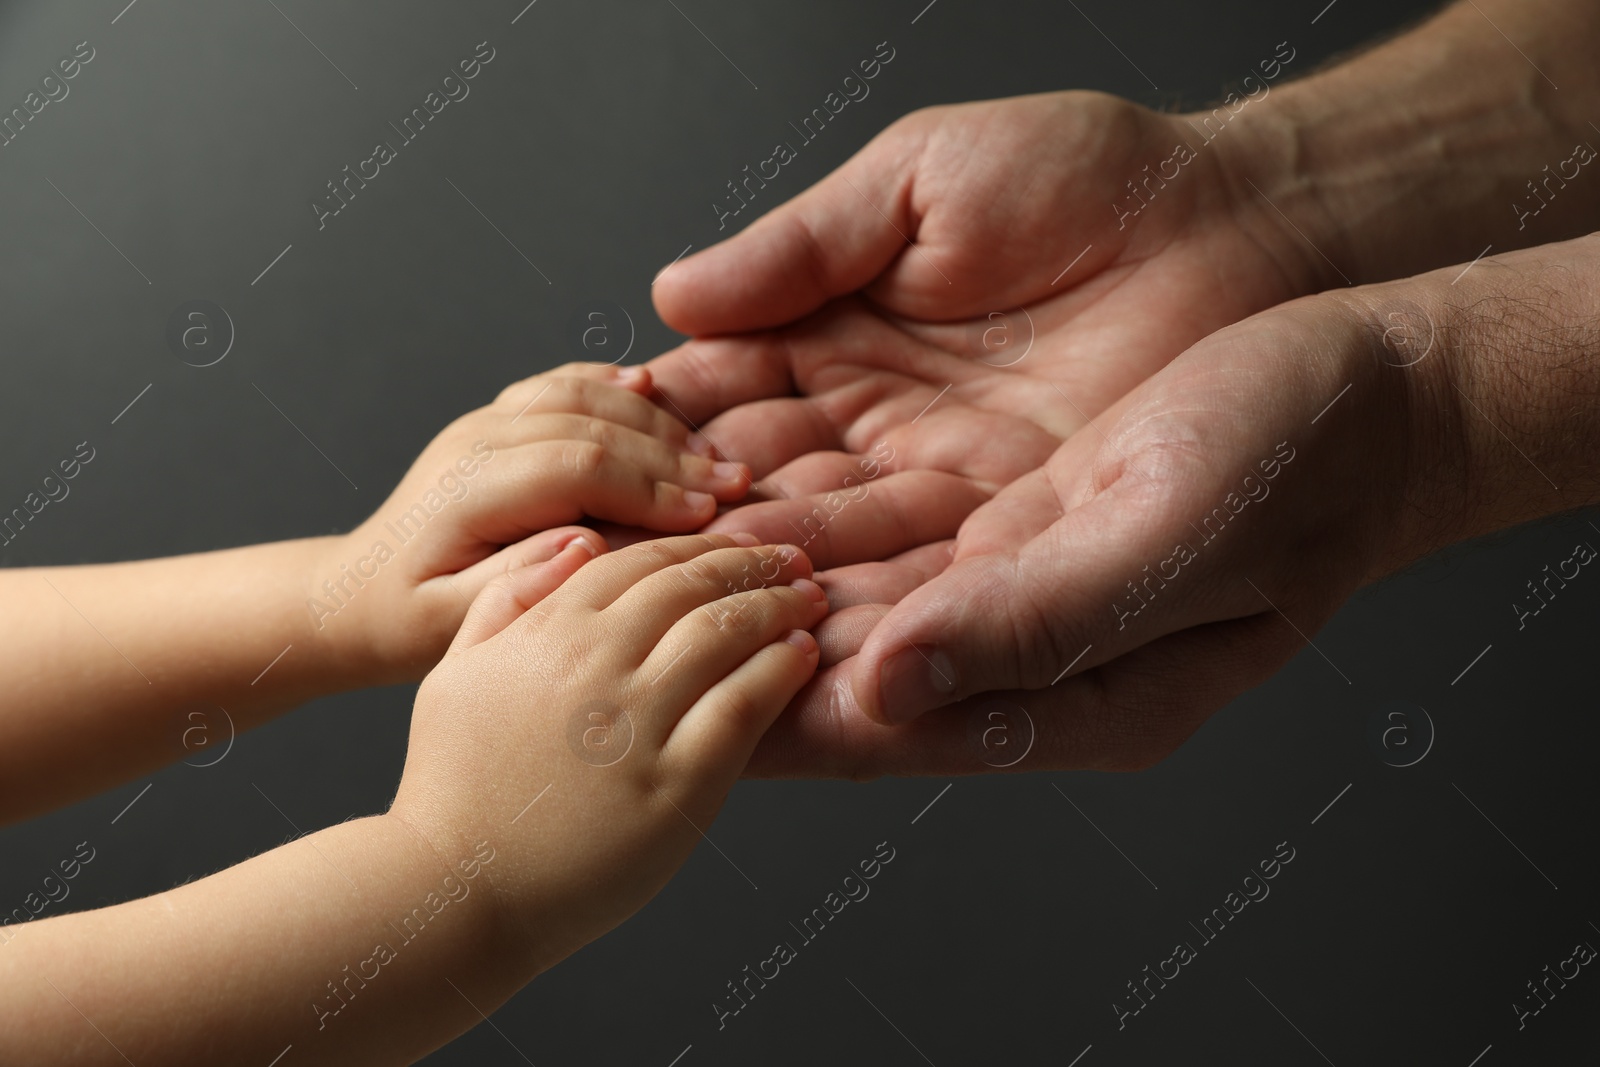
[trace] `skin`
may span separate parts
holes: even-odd
[[[816,668],[818,648],[806,632],[828,609],[802,553],[729,537],[700,535],[652,542],[595,558],[585,541],[487,583],[446,655],[418,691],[404,776],[389,812],[322,830],[204,879],[143,900],[0,929],[0,991],[9,1021],[0,1033],[0,1061],[65,1065],[268,1063],[292,1046],[293,1062],[349,1065],[410,1063],[477,1024],[540,972],[620,923],[659,890],[699,843],[762,733]],[[604,746],[615,723],[594,725],[584,712],[594,700],[627,709],[631,740],[618,752]]]
[[[0,671],[9,680],[5,715],[0,718],[0,819],[17,820],[100,791],[177,759],[206,760],[235,730],[249,729],[311,697],[363,686],[417,681],[437,662],[462,622],[471,599],[500,573],[551,558],[576,538],[601,551],[605,543],[593,530],[569,525],[588,515],[672,533],[693,530],[747,490],[748,471],[713,458],[707,443],[641,395],[650,388],[648,372],[573,365],[511,385],[493,403],[458,419],[438,435],[372,518],[348,534],[171,558],[109,565],[10,569],[0,573],[0,600],[11,606],[0,651]],[[391,529],[420,504],[405,543]],[[379,567],[372,548],[380,540],[395,554]],[[336,600],[323,583],[344,583]]]
[[[1117,403],[1036,471],[1009,486],[967,520],[951,567],[902,599],[862,646],[861,660],[879,667],[854,678],[859,706],[892,686],[909,695],[891,717],[912,727],[881,726],[864,715],[846,721],[800,720],[789,745],[816,744],[808,755],[849,774],[983,771],[969,726],[984,710],[1023,708],[1034,726],[1034,748],[1018,768],[1144,769],[1169,754],[1215,711],[1283,666],[1357,588],[1450,543],[1600,501],[1594,454],[1600,443],[1600,341],[1592,326],[1600,312],[1600,239],[1585,238],[1486,260],[1457,283],[1463,264],[1407,280],[1298,300],[1229,328],[1198,344]]]
[[[651,364],[661,400],[756,472],[752,503],[723,515],[709,528],[789,536],[872,442],[889,440],[897,458],[871,489],[878,505],[840,509],[809,550],[839,608],[822,634],[825,669],[759,749],[751,774],[869,776],[989,770],[970,744],[957,753],[954,728],[885,729],[978,692],[1021,689],[1060,744],[1038,749],[1021,768],[1149,765],[1238,688],[1181,695],[1156,725],[1089,726],[1068,738],[1066,723],[1084,720],[1085,690],[1148,665],[1129,644],[1093,642],[1087,622],[1062,633],[1053,621],[1079,609],[1066,570],[1107,595],[1174,547],[1124,573],[1107,531],[1066,522],[1083,501],[1083,466],[1114,432],[1103,420],[1136,395],[1160,411],[1199,379],[1165,372],[1225,357],[1251,385],[1251,416],[1270,426],[1308,390],[1281,354],[1332,348],[1344,368],[1421,305],[1449,304],[1429,275],[1389,310],[1369,311],[1352,294],[1263,314],[1293,298],[1355,283],[1378,282],[1473,257],[1583,233],[1600,225],[1600,202],[1576,189],[1532,199],[1528,183],[1598,138],[1588,116],[1600,79],[1585,57],[1600,34],[1600,6],[1575,0],[1484,0],[1454,6],[1418,29],[1334,69],[1278,87],[1243,107],[1138,214],[1126,219],[1125,183],[1196,137],[1205,115],[1163,116],[1097,94],[1063,93],[916,112],[892,126],[827,179],[722,244],[672,266],[655,284],[656,305],[668,324],[699,337]],[[1299,628],[1310,634],[1374,567],[1367,559],[1328,587],[1310,575],[1291,591],[1312,609]],[[980,343],[994,311],[1026,306],[1035,328],[1025,359]],[[1455,401],[1425,392],[1383,401],[1404,426],[1449,423]],[[1293,648],[1265,638],[1229,647],[1240,678],[1265,678]],[[1237,433],[1206,422],[1181,431],[1173,414],[1159,424],[1217,450],[1215,469],[1243,461]],[[1351,495],[1335,518],[1356,541],[1383,505],[1334,478]],[[1572,384],[1559,362],[1517,387],[1564,397]],[[950,531],[962,480],[987,499]],[[1520,358],[1525,337],[1510,329],[1496,337],[1503,359]],[[1475,467],[1454,469],[1452,493],[1474,495]],[[1198,616],[1170,635],[1141,627],[1145,641],[1207,631]],[[1448,362],[1472,367],[1495,359],[1469,345]],[[1509,280],[1497,294],[1511,309],[1524,283]],[[1086,679],[1043,690],[1068,667]],[[1107,647],[1125,652],[1128,663],[1102,662]],[[830,581],[838,566],[850,566],[848,587]],[[1546,513],[1514,508],[1510,522]],[[1439,463],[1476,458],[1455,449]]]
[[[149,742],[158,707],[230,700],[248,726],[300,692],[415,676],[444,650],[467,590],[482,590],[452,647],[420,690],[405,777],[390,812],[323,831],[214,876],[142,901],[0,929],[0,996],[21,1022],[0,1035],[6,1062],[266,1062],[293,1043],[298,1062],[389,1063],[415,1058],[470,1026],[536,974],[636,910],[686,857],[748,759],[757,773],[954,773],[980,769],[970,730],[985,704],[938,706],[996,690],[1030,713],[1039,733],[1025,768],[1148,766],[1232,695],[1277,668],[1357,585],[1447,541],[1595,501],[1598,245],[1590,238],[1254,312],[1329,282],[1314,260],[1236,193],[1238,165],[1357,281],[1471,256],[1479,239],[1529,243],[1584,224],[1587,197],[1561,197],[1516,231],[1481,210],[1547,161],[1566,157],[1575,121],[1458,8],[1424,32],[1326,77],[1348,79],[1252,105],[1229,148],[1140,213],[1125,240],[1069,210],[1129,155],[1116,127],[1164,159],[1175,126],[1104,98],[1035,98],[1083,152],[1061,152],[1020,110],[926,118],[942,135],[883,141],[858,177],[926,251],[943,253],[945,295],[843,195],[812,197],[815,219],[775,223],[683,265],[657,295],[679,328],[768,333],[691,344],[660,363],[653,396],[751,464],[756,503],[713,520],[718,528],[790,526],[812,512],[884,441],[894,453],[813,539],[822,585],[853,597],[834,621],[801,553],[716,534],[637,546],[588,562],[604,546],[580,529],[538,530],[588,513],[624,525],[701,524],[744,489],[739,477],[691,508],[682,495],[713,457],[628,401],[502,444],[467,506],[445,513],[392,565],[404,580],[367,586],[329,621],[306,611],[306,596],[387,528],[389,503],[352,539],[92,570],[45,609],[39,588],[6,589],[39,624],[8,650],[25,698],[4,739],[11,815],[49,796],[35,769],[65,762],[51,723],[119,741],[62,791],[77,796],[174,755]],[[1479,2],[1582,101],[1586,8]],[[406,944],[345,1002],[329,985],[422,905],[432,937]],[[1023,362],[973,339],[995,327],[988,311],[1041,303],[1035,347]],[[1065,235],[1108,240],[1109,260],[1085,256],[1065,298],[1032,279]],[[571,740],[614,736],[593,702],[628,708],[634,741],[618,762],[599,768]],[[463,433],[432,449],[390,503],[405,511],[477,438]],[[1042,150],[1068,193],[1030,216],[1015,153]],[[1203,545],[1133,613],[1124,586],[1192,537]],[[276,664],[262,689],[241,680],[294,637],[325,653]],[[494,425],[523,423],[528,387],[498,401]],[[596,420],[634,428],[647,442],[605,429],[609,467],[592,449]],[[1030,238],[998,244],[971,216]],[[1415,128],[1457,133],[1416,149]],[[938,667],[948,687],[906,688]],[[127,678],[129,661],[147,664],[146,691]],[[93,617],[103,644],[69,628]],[[240,924],[239,915],[277,914],[279,924]],[[985,137],[1013,156],[990,166]],[[565,492],[526,493],[542,475]]]

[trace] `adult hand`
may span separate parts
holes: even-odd
[[[784,465],[808,450],[894,446],[893,479],[921,464],[966,479],[985,493],[1036,467],[1045,443],[1034,430],[1066,435],[1207,330],[1284,297],[1344,280],[1382,279],[1478,252],[1486,239],[1501,249],[1591,228],[1596,211],[1581,197],[1505,215],[1504,204],[1519,204],[1526,178],[1586,135],[1581,107],[1597,79],[1580,57],[1600,23],[1600,9],[1526,10],[1512,0],[1457,5],[1421,29],[1329,72],[1186,122],[1093,94],[1064,94],[921,112],[895,125],[831,178],[729,242],[671,268],[657,283],[658,307],[673,326],[700,333],[776,327],[838,293],[861,292],[795,328],[690,343],[657,363],[663,390],[681,414],[706,426],[710,435],[767,476],[752,498],[779,497],[724,515],[716,527],[791,539],[809,515],[827,521],[828,543],[807,548],[824,566],[862,560],[944,535],[956,506],[947,481],[911,486],[886,478],[872,486],[880,504],[837,511],[845,459],[815,456]],[[852,612],[878,615],[941,562],[931,546],[888,567],[853,567],[827,625],[843,635]],[[845,773],[918,768],[916,755],[888,761],[835,762],[799,729],[792,750],[781,745],[789,716],[766,741],[753,773]],[[1523,84],[1528,70],[1503,57],[1505,27],[1539,63],[1579,90],[1552,96]],[[1170,183],[1144,186],[1147,165],[1168,176],[1178,137],[1196,152]],[[1150,203],[1129,220],[1110,200],[1138,178]],[[1415,151],[1418,127],[1458,149],[1451,155]],[[1040,293],[1026,319],[989,317]],[[847,663],[819,676],[818,692],[848,677]],[[853,650],[823,641],[825,665]],[[1106,203],[1100,222],[1083,205]]]
[[[974,507],[1045,460],[1087,420],[1209,331],[1327,282],[1325,265],[1234,173],[1245,158],[1265,157],[1264,142],[1237,125],[1209,146],[1195,123],[1097,93],[1072,92],[930,109],[898,121],[830,177],[727,242],[669,268],[655,284],[656,302],[667,323],[690,333],[761,332],[692,341],[650,364],[664,408],[696,424],[730,457],[747,463],[759,479],[744,505],[706,528],[804,544],[836,608],[819,632],[824,668],[815,686],[825,692],[850,672],[849,658],[888,607],[949,562],[949,541]],[[1156,171],[1182,141],[1198,147],[1174,180],[1149,183],[1155,199],[1139,211],[1126,183]]]
[[[991,490],[1032,468],[1063,438],[1199,338],[1251,313],[1324,286],[1333,272],[1235,173],[1267,149],[1240,125],[1209,146],[1197,124],[1098,93],[1065,92],[918,111],[893,124],[832,175],[731,239],[667,269],[654,286],[656,305],[666,323],[693,335],[772,332],[689,343],[652,364],[658,389],[683,416],[706,427],[709,436],[764,476],[800,455],[825,448],[864,453],[888,436],[900,469],[936,469],[973,477]],[[1154,174],[1182,142],[1196,146],[1171,180],[1151,178],[1142,211],[1128,184]],[[812,319],[790,325],[845,295]]]
[[[881,773],[947,774],[988,770],[982,727],[997,710],[1014,729],[1032,719],[1032,752],[1014,769],[1139,768],[1165,757],[1217,708],[1282,667],[1359,585],[1443,545],[1599,499],[1600,348],[1591,325],[1600,313],[1600,236],[1453,267],[1409,280],[1302,299],[1244,321],[1198,343],[1068,441],[1042,469],[1011,484],[964,523],[949,568],[899,601],[866,640],[844,685],[811,689],[770,734],[750,773],[865,777]],[[1359,665],[1328,663],[1330,675],[1358,676]]]

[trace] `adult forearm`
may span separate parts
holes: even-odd
[[[1492,244],[1496,252],[1576,236],[1600,225],[1600,167],[1592,166],[1600,136],[1600,73],[1591,58],[1600,41],[1600,5],[1590,0],[1464,0],[1410,32],[1322,73],[1276,88],[1267,98],[1243,110],[1224,150],[1246,198],[1271,198],[1259,210],[1272,219],[1280,209],[1315,247],[1301,249],[1328,288],[1404,276],[1448,262],[1469,261]]]
[[[307,608],[311,579],[333,539],[311,539],[136,563],[14,570],[0,575],[0,599],[8,608],[0,649],[0,668],[9,688],[0,717],[0,821],[20,818],[102,789],[178,759],[215,761],[234,734],[315,695],[361,684],[361,651],[336,644],[331,626],[320,632]]]

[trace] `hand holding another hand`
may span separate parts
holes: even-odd
[[[603,549],[599,534],[575,523],[587,519],[611,520],[660,533],[685,533],[711,520],[719,504],[742,498],[750,482],[747,469],[714,457],[709,443],[641,395],[651,387],[645,370],[573,364],[511,384],[491,404],[458,418],[432,441],[391,495],[369,520],[336,542],[312,576],[309,605],[316,630],[353,648],[352,660],[369,664],[382,681],[419,677],[437,660],[464,618],[469,602],[492,578],[518,567],[549,560],[576,539]]]
[[[652,541],[595,558],[583,544],[495,579],[478,597],[449,653],[423,684],[416,703],[406,770],[392,812],[417,828],[444,855],[470,855],[475,841],[489,841],[501,856],[489,874],[497,888],[507,966],[524,969],[522,981],[615,926],[655,894],[701,840],[765,730],[816,668],[817,644],[806,631],[828,612],[805,555],[785,546],[754,547],[754,538],[701,535]]]

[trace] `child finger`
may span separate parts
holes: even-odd
[[[535,421],[536,416],[558,413],[588,414],[627,426],[703,456],[711,456],[713,450],[706,439],[693,431],[671,413],[653,403],[631,384],[613,381],[612,370],[644,370],[640,368],[591,368],[575,365],[582,372],[569,374],[566,368],[517,383],[503,392],[494,406],[509,415],[511,430],[516,431]],[[648,375],[646,371],[642,379],[644,391],[648,391]]]
[[[629,426],[593,415],[575,414],[552,414],[530,423],[528,432],[514,444],[546,444],[562,441],[587,442],[637,467],[659,480],[671,481],[689,488],[712,493],[722,500],[730,502],[744,497],[752,481],[749,469],[741,464],[713,459]]]
[[[540,513],[567,514],[556,522],[572,522],[583,516],[663,531],[688,532],[714,519],[720,501],[737,499],[743,490],[742,474],[718,474],[714,480],[690,476],[672,457],[582,441],[561,441],[528,446],[527,456],[514,458],[506,469],[521,467],[526,479],[513,479],[519,490],[513,493]],[[542,486],[536,500],[519,488],[531,483]],[[531,523],[532,528],[551,523]]]
[[[689,532],[706,525],[716,514],[719,500],[714,493],[655,478],[638,465],[589,442],[563,441],[524,446],[502,452],[492,482],[482,482],[460,515],[479,540],[503,544],[522,539],[531,532],[592,519],[663,532]]]
[[[661,763],[667,768],[668,780],[689,783],[688,801],[717,805],[745,769],[759,741],[818,669],[818,645],[807,632],[797,629],[760,649],[709,689],[676,723],[661,752]]]
[[[588,545],[593,556],[609,550],[606,541],[596,531],[580,526],[562,526],[539,532],[504,547],[482,560],[451,575],[431,579],[436,582],[447,581],[460,594],[470,599],[496,578],[526,567],[549,561],[575,541],[580,541]]]
[[[628,367],[598,364],[570,363],[511,383],[501,390],[492,406],[501,408],[509,407],[516,411],[545,391],[552,382],[562,377],[583,379],[629,390],[650,390],[652,378],[648,370],[642,366]]]
[[[696,535],[650,540],[611,552],[600,558],[563,592],[563,598],[569,595],[576,605],[599,611],[610,605],[626,592],[648,577],[658,572],[687,562],[707,553],[738,546],[752,546],[757,543],[754,537],[747,535]]]
[[[805,554],[792,546],[734,547],[705,554],[689,562],[649,575],[624,592],[605,611],[618,631],[625,631],[638,648],[651,649],[684,618],[699,609],[718,607],[723,600],[770,586],[784,586],[797,579],[809,579],[813,570]]]
[[[546,377],[562,377],[577,378],[615,385],[631,390],[647,393],[651,390],[653,379],[649,369],[643,365],[623,365],[616,363],[574,361],[556,367],[547,373]]]
[[[630,696],[635,706],[652,709],[657,718],[644,726],[663,743],[681,714],[706,692],[761,649],[796,629],[810,629],[826,614],[827,604],[821,589],[808,579],[796,579],[791,585],[771,587],[729,596],[684,615],[673,625],[636,670]]]
[[[473,601],[462,625],[449,649],[450,653],[460,652],[479,644],[498,634],[546,597],[594,557],[594,548],[587,539],[574,538],[551,559],[505,573],[486,584]]]

